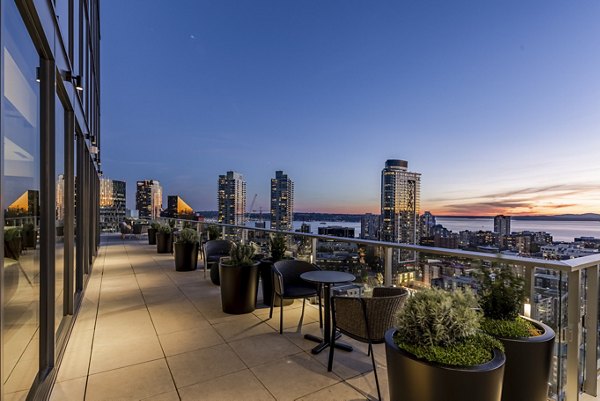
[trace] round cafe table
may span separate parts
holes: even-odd
[[[305,334],[305,339],[320,343],[311,350],[312,354],[318,354],[330,345],[331,335],[336,335],[336,340],[341,334],[335,334],[331,333],[331,286],[335,284],[354,281],[357,278],[352,274],[343,272],[326,270],[317,270],[303,273],[299,276],[305,281],[318,284],[322,284],[324,288],[324,302],[325,318],[324,339],[310,334]],[[354,349],[349,345],[336,341],[335,347],[347,351],[351,351]]]

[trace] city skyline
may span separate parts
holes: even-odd
[[[592,2],[572,7],[557,1],[491,4],[456,2],[449,4],[368,4],[359,2],[291,3],[260,1],[251,4],[183,2],[176,8],[150,3],[143,8],[135,1],[125,3],[103,2],[103,56],[124,62],[107,64],[103,71],[103,169],[107,176],[131,182],[149,177],[161,181],[169,193],[178,193],[197,210],[217,210],[215,177],[222,171],[235,170],[245,175],[248,197],[258,194],[255,208],[269,209],[269,179],[275,170],[284,170],[295,180],[295,211],[379,213],[379,174],[383,161],[396,158],[409,161],[413,169],[422,173],[421,209],[440,215],[524,215],[598,212],[600,166],[594,151],[600,144],[599,83],[600,58],[597,17],[600,5]]]

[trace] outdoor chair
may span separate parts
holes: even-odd
[[[307,262],[295,260],[283,260],[275,263],[272,270],[273,274],[273,293],[271,303],[269,318],[272,318],[274,304],[276,295],[280,300],[280,334],[283,334],[283,319],[284,299],[303,299],[302,312],[302,319],[304,314],[306,298],[317,296],[319,305],[319,317],[320,327],[323,327],[323,322],[321,306],[321,295],[320,286],[308,282],[299,277],[301,274],[309,271],[322,270],[317,266]]]
[[[234,243],[228,240],[210,240],[205,243],[203,247],[204,273],[204,277],[206,277],[206,272],[207,268],[211,269],[211,277],[214,284],[219,285],[218,268],[218,264],[221,258],[229,255]],[[215,272],[212,271],[215,267]]]
[[[368,355],[371,356],[377,389],[379,400],[381,397],[372,344],[383,343],[386,330],[394,326],[395,316],[407,297],[408,293],[406,289],[398,287],[375,287],[373,291],[373,297],[354,297],[336,296],[332,297],[333,321],[333,328],[332,333],[340,332],[357,341],[368,343]],[[332,371],[335,346],[335,335],[332,334],[329,354],[328,371]]]

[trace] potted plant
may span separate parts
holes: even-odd
[[[254,250],[252,246],[243,244],[232,248],[229,258],[222,258],[219,264],[219,271],[220,279],[222,308],[223,312],[233,314],[239,314],[248,313],[254,311],[256,307],[256,299],[258,275],[258,263],[253,261]]]
[[[157,253],[172,253],[173,250],[172,231],[171,227],[167,224],[161,224],[156,234]]]
[[[482,268],[480,295],[480,304],[484,315],[481,326],[484,331],[501,341],[505,349],[506,361],[502,397],[502,401],[546,401],[548,397],[548,386],[551,369],[555,332],[548,326],[540,322],[519,315],[524,297],[524,290],[525,284],[523,278],[518,276],[509,267],[497,268]]]
[[[268,258],[264,258],[260,261],[259,268],[259,272],[262,284],[263,303],[268,306],[271,306],[273,291],[273,277],[272,268],[274,263],[283,259],[284,259],[285,253],[287,249],[287,242],[285,236],[281,234],[275,234],[269,241],[270,252],[271,256]],[[284,300],[284,305],[289,305],[294,302],[292,298],[288,300]],[[280,300],[276,297],[274,306],[280,306]]]
[[[175,261],[176,271],[189,271],[196,270],[199,244],[199,236],[195,229],[183,228],[174,244],[175,256]]]
[[[23,225],[21,233],[22,239],[22,244],[23,248],[30,248],[35,249],[37,240],[37,229],[36,231],[33,223],[27,223]]]
[[[474,295],[469,291],[446,292],[438,289],[428,289],[417,292],[407,300],[397,316],[397,327],[387,331],[385,337],[388,379],[391,401],[500,401],[505,358],[499,341],[479,330],[481,315],[476,311],[477,303]]]
[[[5,257],[10,258],[15,260],[19,260],[22,248],[21,228],[9,228],[4,231],[4,253]]]
[[[221,229],[218,226],[214,225],[209,225],[207,229],[208,235],[208,240],[216,240],[220,238],[222,233]]]
[[[148,244],[151,245],[156,245],[156,234],[161,224],[156,221],[152,221],[148,230]]]

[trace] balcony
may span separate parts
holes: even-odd
[[[161,255],[143,238],[126,238],[105,236],[88,283],[84,299],[57,377],[52,400],[79,399],[94,400],[117,399],[177,400],[216,399],[377,399],[377,394],[372,369],[365,345],[345,338],[356,350],[350,353],[336,352],[333,372],[327,373],[327,351],[315,356],[309,351],[315,344],[303,338],[306,333],[320,335],[317,308],[308,304],[300,326],[301,302],[287,307],[284,316],[284,335],[278,335],[279,320],[277,310],[269,320],[269,308],[259,305],[255,312],[243,315],[228,315],[221,311],[220,288],[212,284],[201,268],[193,272],[175,272],[172,254]],[[432,280],[436,267],[434,258],[449,258],[473,261],[493,261],[519,267],[529,281],[528,296],[535,300],[530,309],[556,322],[557,342],[549,399],[590,401],[597,390],[598,353],[585,350],[598,350],[598,286],[598,257],[594,256],[559,262],[444,249],[360,240],[361,244],[377,245],[383,255],[384,284],[399,284],[409,276],[415,285]],[[293,233],[303,239],[305,258],[318,261],[318,244],[330,240],[356,244],[356,239]],[[405,275],[402,268],[393,263],[396,250],[419,252],[421,258],[414,260],[414,270],[421,272],[422,276]],[[374,347],[383,398],[388,399],[384,345]],[[238,239],[246,240],[249,235],[271,230],[237,228]],[[547,300],[554,291],[560,293],[555,304]],[[464,277],[457,277],[451,282],[460,286]],[[234,227],[223,226],[224,233]]]
[[[253,314],[229,315],[221,312],[220,289],[205,278],[202,269],[192,272],[175,272],[172,255],[157,254],[154,246],[148,245],[146,239],[125,239],[113,235],[105,236],[86,289],[85,296],[59,371],[51,400],[199,400],[224,400],[228,399],[277,400],[365,399],[377,397],[371,362],[364,344],[344,339],[356,348],[352,353],[337,352],[333,372],[327,373],[327,352],[312,356],[310,350],[315,344],[303,338],[304,333],[320,334],[317,308],[307,303],[302,326],[298,327],[301,311],[301,301],[284,308],[284,336],[278,333],[279,321],[277,309],[270,320],[268,307],[257,308]],[[376,345],[375,350],[382,389],[387,399],[384,345]]]

